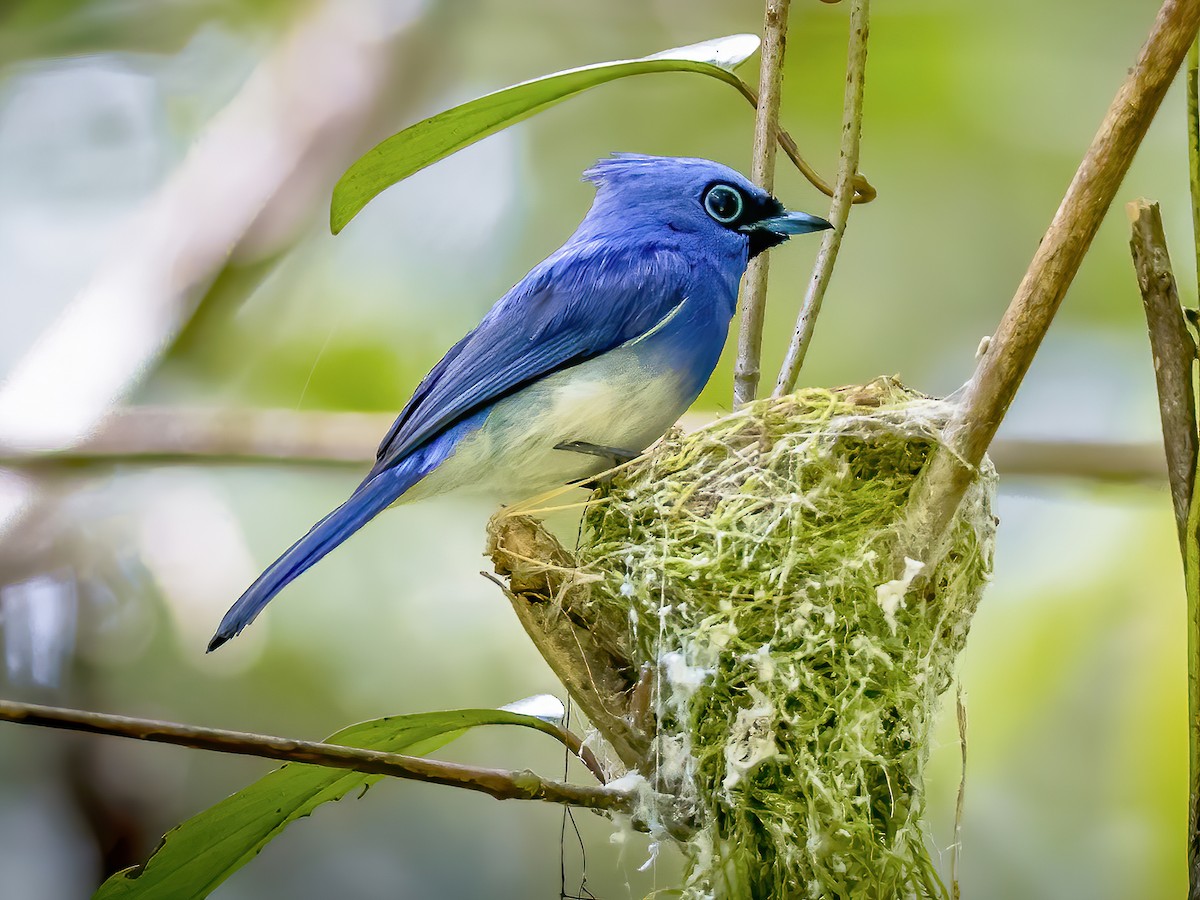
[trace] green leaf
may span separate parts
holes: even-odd
[[[289,763],[170,830],[145,865],[132,867],[109,877],[93,896],[93,900],[170,897],[174,900],[203,898],[254,856],[292,821],[308,815],[320,804],[341,798],[349,792],[366,787],[383,777],[316,765]],[[543,719],[504,710],[479,709],[435,712],[382,718],[354,725],[333,734],[326,742],[352,747],[418,756],[433,752],[476,726],[497,724],[516,725],[544,731],[553,730]]]
[[[732,70],[755,52],[760,42],[756,35],[738,34],[668,50],[638,59],[612,61],[561,71],[499,90],[432,116],[386,139],[364,155],[347,170],[334,188],[331,210],[331,230],[336,234],[372,199],[383,190],[456,151],[578,93],[622,77],[659,72],[695,72],[716,78],[744,91],[745,86]]]

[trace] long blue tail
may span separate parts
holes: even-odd
[[[283,588],[339,545],[370,520],[385,509],[427,472],[416,466],[402,466],[381,472],[360,485],[346,501],[318,522],[257,578],[227,612],[207,648],[210,653],[240,633]]]

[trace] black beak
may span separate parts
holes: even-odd
[[[789,236],[831,229],[833,225],[825,219],[802,212],[785,212],[784,214],[772,216],[741,226],[738,230],[744,233],[750,233],[760,231],[767,231],[781,238],[785,239]]]
[[[749,258],[753,259],[759,254],[786,241],[790,236],[825,230],[833,227],[831,223],[822,218],[801,212],[788,212],[776,201],[772,200],[764,212],[770,213],[755,221],[746,223],[737,229],[749,237]]]

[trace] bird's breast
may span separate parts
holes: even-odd
[[[685,301],[648,333],[602,355],[544,377],[495,403],[479,420],[479,426],[460,439],[452,455],[411,490],[406,500],[450,490],[472,489],[498,495],[507,500],[520,500],[572,481],[593,477],[611,466],[611,460],[575,451],[555,449],[559,443],[579,442],[639,453],[664,434],[693,402],[714,369],[727,333],[729,316],[699,298]]]
[[[633,350],[620,349],[541,379],[496,403],[477,430],[463,439],[451,457],[413,490],[421,495],[466,488],[497,494],[510,501],[525,498],[574,480],[594,476],[613,465],[609,460],[585,453],[555,449],[556,444],[575,441],[638,452],[658,439],[695,399],[687,392],[679,372],[648,364]]]

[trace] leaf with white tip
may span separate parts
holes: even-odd
[[[645,57],[645,59],[672,59],[708,63],[726,70],[732,72],[757,51],[761,42],[758,35],[744,33],[727,36],[667,50]]]
[[[566,718],[566,710],[564,704],[559,698],[549,694],[538,694],[518,700],[500,707],[501,710],[531,716],[552,724],[561,726]]]
[[[711,76],[742,91],[746,87],[732,71],[756,51],[760,42],[756,35],[738,34],[664,51],[637,59],[612,61],[561,71],[499,90],[429,117],[384,140],[353,164],[335,185],[331,207],[331,230],[336,234],[372,199],[383,190],[464,147],[531,116],[567,98],[597,86],[627,76],[663,72],[692,72]]]

